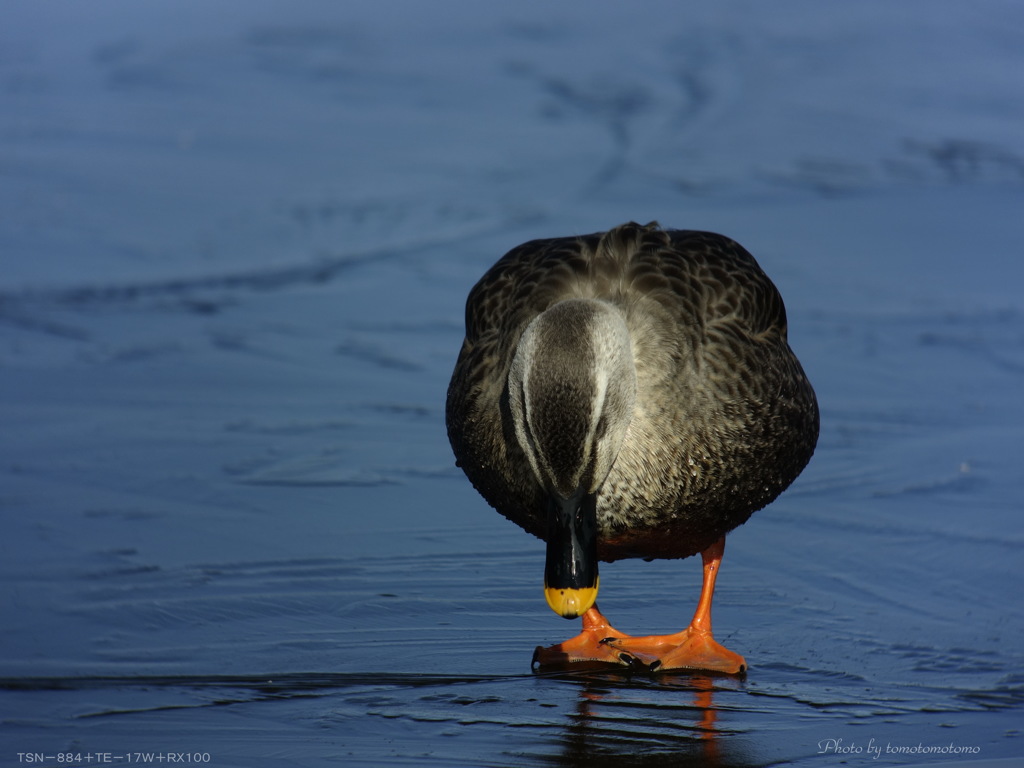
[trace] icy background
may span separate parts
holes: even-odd
[[[1015,1],[714,2],[355,2],[7,0],[0,6],[0,764],[17,764],[21,752],[63,753],[209,752],[212,765],[742,765],[917,764],[940,756],[883,752],[886,746],[962,746],[1002,765],[1023,756],[1024,507],[1024,6]],[[503,252],[527,239],[603,230],[629,219],[724,232],[752,250],[787,300],[793,344],[818,392],[824,422],[817,457],[789,492],[731,536],[716,599],[716,632],[752,664],[747,679],[531,676],[531,649],[576,631],[545,608],[541,593],[543,546],[489,510],[454,466],[443,428],[444,393],[462,335],[462,306],[470,286]],[[626,631],[673,631],[687,622],[700,585],[698,562],[619,563],[603,569],[602,608]],[[820,755],[831,738],[862,752]]]

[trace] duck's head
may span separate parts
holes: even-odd
[[[598,589],[597,529],[597,495],[615,461],[631,421],[636,398],[636,375],[629,331],[621,310],[608,302],[589,299],[569,299],[553,305],[532,320],[519,340],[509,375],[509,403],[516,436],[536,478],[547,495],[547,555],[545,573],[545,593],[548,604],[557,613],[567,618],[579,617],[595,603]]]

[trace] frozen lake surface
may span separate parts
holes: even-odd
[[[0,764],[87,765],[86,755],[109,752],[120,763],[183,753],[217,766],[509,765],[1019,765],[1024,755],[1024,524],[1024,260],[1024,7],[1015,2],[707,3],[470,3],[363,2],[45,3],[17,0],[5,4],[0,59]],[[790,491],[731,535],[716,597],[716,634],[751,663],[747,677],[530,674],[531,651],[577,630],[548,611],[542,596],[543,546],[487,508],[454,465],[442,422],[445,390],[462,336],[463,301],[472,284],[503,252],[527,239],[603,230],[629,219],[730,234],[752,251],[786,297],[793,345],[819,394],[823,430],[816,457]],[[699,588],[699,561],[621,562],[603,569],[601,606],[624,631],[676,631],[689,619]],[[670,613],[658,596],[680,595]]]

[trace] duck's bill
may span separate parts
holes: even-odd
[[[568,500],[553,497],[549,500],[548,515],[547,553],[545,571],[545,597],[552,610],[567,619],[577,618],[595,604],[598,589],[596,494],[580,494]]]
[[[579,617],[595,604],[598,591],[598,585],[596,581],[594,587],[579,589],[555,588],[545,584],[545,596],[548,604],[554,612],[569,620]]]

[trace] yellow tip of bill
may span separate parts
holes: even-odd
[[[599,582],[592,587],[578,589],[566,588],[555,588],[545,585],[545,596],[548,604],[555,613],[567,619],[573,619],[583,615],[596,601]]]

